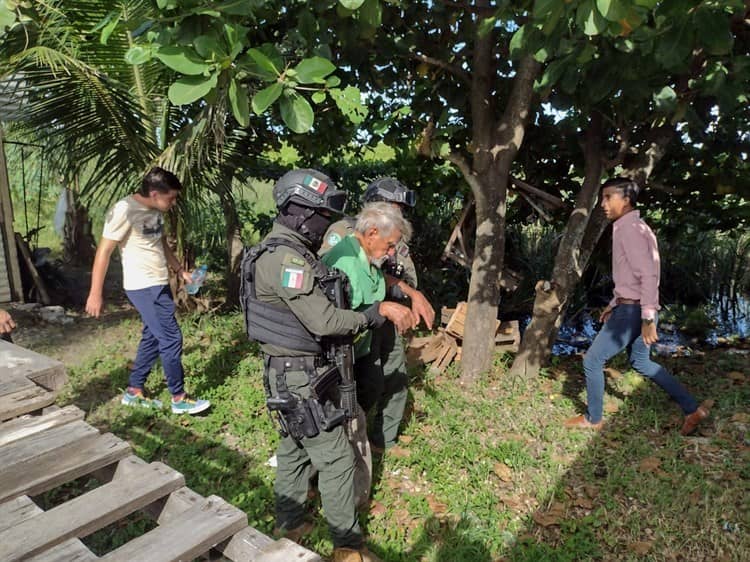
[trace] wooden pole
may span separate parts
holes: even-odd
[[[5,152],[4,133],[0,126],[0,236],[5,252],[5,256],[8,269],[12,300],[20,302],[24,301],[20,268],[13,226],[13,212]]]

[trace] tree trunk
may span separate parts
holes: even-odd
[[[235,207],[234,202],[230,195],[222,197],[222,205],[226,219],[227,262],[226,275],[226,284],[227,288],[226,303],[226,307],[235,308],[239,306],[240,272],[240,266],[243,249],[243,243],[241,239],[241,227]]]
[[[583,184],[575,202],[575,207],[569,218],[556,255],[551,281],[543,280],[538,282],[535,287],[536,293],[531,322],[526,329],[517,355],[511,368],[511,374],[525,378],[530,378],[537,375],[542,365],[548,360],[552,345],[555,341],[570,298],[576,287],[586,267],[590,254],[583,260],[581,254],[581,245],[596,204],[602,172],[602,135],[601,114],[593,113],[586,131],[584,148],[585,166],[585,174]]]
[[[468,302],[462,353],[462,383],[474,383],[479,375],[490,368],[494,347],[494,335],[501,292],[500,280],[504,262],[505,232],[505,216],[508,174],[507,168],[494,177],[487,177],[484,191],[476,200],[476,215],[477,223]]]
[[[65,193],[67,207],[63,232],[63,260],[71,265],[91,267],[96,250],[96,244],[93,236],[91,220],[85,207],[81,204],[76,195],[76,191],[66,188]]]
[[[473,140],[475,147],[472,170],[469,174],[466,166],[459,166],[472,189],[476,203],[476,233],[462,353],[462,383],[469,384],[475,382],[479,375],[490,368],[494,352],[495,326],[501,294],[501,281],[504,264],[507,191],[510,168],[522,144],[533,96],[533,83],[541,67],[530,55],[521,60],[504,113],[494,124],[487,117],[488,111],[494,111],[491,80],[494,63],[486,41],[493,41],[478,35],[475,49],[472,98]]]

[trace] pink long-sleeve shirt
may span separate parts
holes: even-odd
[[[618,298],[634,299],[640,301],[642,319],[654,319],[659,307],[660,260],[657,240],[652,230],[640,217],[639,211],[632,210],[613,222],[612,272],[615,285],[614,294],[609,306],[614,307]]]

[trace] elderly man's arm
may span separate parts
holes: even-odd
[[[0,334],[10,334],[16,326],[15,322],[7,311],[0,309]]]
[[[401,291],[404,295],[410,299],[412,312],[419,318],[423,319],[428,329],[431,329],[434,321],[435,315],[433,307],[422,293],[418,290],[412,287],[403,280],[394,277],[386,274],[386,283],[388,288],[395,287]]]

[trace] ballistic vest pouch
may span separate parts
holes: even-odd
[[[258,259],[265,251],[274,251],[280,246],[288,247],[298,252],[312,268],[317,282],[329,275],[329,270],[310,250],[300,243],[280,238],[270,238],[260,244],[244,250],[241,265],[241,277],[240,300],[247,332],[249,339],[262,343],[276,345],[315,355],[322,353],[320,339],[307,330],[294,314],[287,307],[262,302],[257,299],[255,268]]]
[[[330,431],[343,422],[345,417],[344,411],[335,407],[336,394],[340,377],[336,366],[331,366],[318,374],[316,367],[320,361],[319,357],[307,356],[309,357],[267,357],[267,366],[275,369],[277,395],[272,397],[267,379],[267,369],[264,378],[267,395],[267,406],[271,415],[275,414],[280,427],[280,432],[283,437],[288,435],[298,442],[303,438],[315,437],[322,431]],[[287,385],[285,376],[287,371],[305,371],[310,380],[311,398],[303,398],[299,395],[290,391]]]

